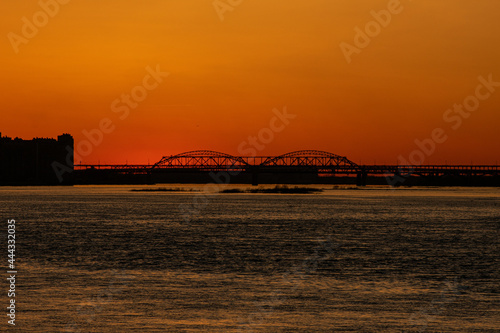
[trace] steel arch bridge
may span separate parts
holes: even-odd
[[[243,158],[219,152],[208,150],[196,150],[175,155],[165,156],[151,167],[152,170],[157,169],[183,169],[214,170],[226,168],[244,168],[249,165]]]
[[[358,168],[358,165],[345,157],[324,151],[312,150],[301,150],[292,152],[275,157],[269,158],[259,165],[264,166],[308,166],[329,168],[330,167],[339,167]]]
[[[367,176],[386,176],[401,181],[411,176],[416,176],[430,179],[452,177],[470,178],[475,177],[500,177],[500,167],[495,165],[358,165],[345,157],[328,152],[316,150],[302,150],[290,152],[279,156],[236,156],[220,152],[208,150],[196,150],[173,155],[165,156],[153,165],[86,165],[82,164],[73,166],[79,175],[91,179],[104,179],[117,176],[146,176],[153,179],[167,175],[173,175],[189,174],[196,179],[196,174],[207,174],[224,171],[247,174],[253,177],[252,183],[257,183],[258,174],[268,174],[281,175],[290,178],[299,178],[305,175],[314,175],[318,177],[355,176],[358,184],[366,184]]]
[[[186,169],[209,170],[247,170],[275,168],[316,169],[347,169],[352,171],[359,169],[359,166],[345,157],[324,151],[312,150],[300,150],[277,156],[256,156],[252,157],[236,156],[214,151],[206,150],[196,150],[175,155],[165,156],[151,167],[151,170],[170,169]]]

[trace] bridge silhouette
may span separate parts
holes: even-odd
[[[213,179],[222,172],[227,174],[231,177],[246,175],[251,177],[251,184],[258,185],[260,175],[281,175],[286,179],[292,179],[309,175],[304,181],[311,181],[314,177],[314,182],[321,182],[322,178],[326,183],[330,183],[329,178],[342,176],[347,177],[356,177],[356,184],[362,186],[367,184],[367,176],[386,176],[386,183],[393,185],[400,185],[411,177],[422,177],[429,180],[447,177],[461,178],[466,180],[489,177],[494,177],[497,181],[500,174],[500,166],[488,165],[359,165],[345,157],[328,152],[315,150],[304,150],[296,151],[277,156],[237,156],[209,150],[197,150],[179,154],[166,156],[153,165],[140,165],[118,164],[97,165],[83,164],[75,165],[75,171],[82,174],[95,175],[100,173],[102,177],[117,175],[140,176],[148,176],[151,182],[157,180],[169,182],[175,182],[180,174],[209,174]],[[164,177],[160,175],[170,175],[173,177]]]

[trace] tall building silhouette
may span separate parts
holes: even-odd
[[[74,140],[70,134],[63,134],[58,136],[57,140],[52,138],[35,138],[31,140],[25,140],[18,138],[2,137],[0,132],[0,185],[67,185],[72,184],[74,164],[73,158]],[[63,172],[59,171],[62,169],[66,170]]]

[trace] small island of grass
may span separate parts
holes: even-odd
[[[129,191],[136,192],[198,192],[198,190],[190,188],[191,189],[181,188],[177,188],[179,187],[173,188],[169,188],[161,187],[159,188],[146,188],[136,189],[132,189]]]
[[[284,185],[278,185],[273,188],[255,188],[243,190],[244,189],[225,189],[220,191],[220,193],[267,193],[288,194],[309,194],[314,193],[323,192],[323,190],[318,188],[302,187],[297,186],[291,187]]]

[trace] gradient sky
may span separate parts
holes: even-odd
[[[238,145],[269,125],[275,107],[298,116],[261,151],[260,155],[274,155],[302,149],[320,149],[343,155],[358,163],[396,163],[399,155],[406,157],[416,148],[414,140],[429,138],[433,129],[442,127],[449,137],[424,163],[496,163],[499,159],[500,88],[454,131],[442,118],[445,111],[475,92],[480,75],[500,80],[500,25],[498,21],[500,0],[467,1],[463,0],[401,0],[402,12],[392,17],[392,21],[348,64],[339,46],[343,42],[353,44],[356,26],[361,28],[374,19],[369,12],[386,9],[389,1],[359,0],[245,0],[220,20],[211,0],[73,0],[61,7],[58,13],[15,53],[7,34],[11,32],[22,36],[23,17],[31,18],[41,9],[38,1],[1,1],[0,8],[0,68],[1,102],[0,131],[4,135],[29,139],[33,137],[54,137],[65,132],[73,134],[77,144],[85,139],[81,131],[97,128],[102,118],[110,118],[115,126],[82,162],[87,163],[154,163],[164,155],[199,149],[210,149],[238,155]],[[112,102],[142,83],[147,65],[171,74],[122,120],[111,109]]]

